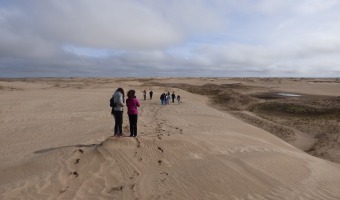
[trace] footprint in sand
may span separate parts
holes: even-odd
[[[135,186],[135,184],[132,184],[129,186],[131,190],[133,190]]]
[[[162,179],[161,177],[161,182],[163,183],[167,180],[164,176]],[[170,175],[166,172],[161,172],[163,173],[159,173],[166,176]]]
[[[162,178],[161,181],[163,184],[166,180],[166,178]]]
[[[85,152],[81,149],[79,149],[75,151],[78,152],[82,153]]]
[[[139,172],[136,171],[135,170],[130,178],[131,179],[133,179],[137,177],[138,175],[139,177]]]
[[[70,172],[70,176],[71,175],[75,176],[76,179],[79,175],[78,172],[74,171],[76,172]]]
[[[122,191],[124,187],[122,186],[115,186],[117,187],[112,187],[108,192],[108,193]]]
[[[69,189],[69,186],[66,186],[58,192],[61,194],[64,193]]]
[[[80,159],[76,159],[74,163],[75,165],[79,163]]]
[[[137,144],[137,148],[140,148],[141,144],[140,146],[140,140],[139,142],[138,138],[136,138]]]

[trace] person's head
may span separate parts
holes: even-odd
[[[135,90],[129,90],[127,94],[128,98],[135,98]]]
[[[124,90],[122,88],[118,88],[116,91],[120,92],[123,96],[123,102],[125,98]]]

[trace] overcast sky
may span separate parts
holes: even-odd
[[[265,77],[272,76],[305,77],[340,77],[340,0],[24,0],[0,0],[0,77],[32,77],[69,76],[94,77],[100,76],[111,77],[142,76],[146,77],[157,76],[167,77],[198,76],[223,77],[256,76]]]

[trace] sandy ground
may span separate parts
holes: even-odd
[[[126,79],[75,79],[64,79],[0,80],[0,199],[124,199],[128,200],[169,199],[230,199],[234,200],[259,199],[320,199],[335,200],[340,199],[340,165],[310,155],[268,132],[245,122],[224,111],[209,106],[209,99],[205,96],[193,94],[180,89],[158,86],[152,82],[200,85],[207,83],[224,84],[241,82],[261,88],[266,87],[282,91],[340,96],[339,84],[320,80],[309,82],[283,79],[279,81],[250,79],[160,79],[150,80]],[[114,122],[110,113],[109,100],[116,87],[122,87],[127,91],[134,88],[137,92],[137,98],[142,99],[142,90],[154,90],[154,100],[142,100],[138,124],[139,132],[137,138],[124,137],[118,138],[112,137]],[[161,107],[158,95],[167,91],[174,91],[182,96],[183,102]],[[124,114],[124,133],[128,135],[128,117]]]

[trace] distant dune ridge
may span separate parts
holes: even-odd
[[[246,78],[152,78],[148,79],[126,78],[117,79],[101,78],[38,78],[36,79],[0,79],[0,110],[1,114],[0,133],[0,199],[124,199],[128,200],[171,199],[195,200],[200,199],[265,200],[269,199],[278,200],[315,199],[336,200],[340,199],[340,179],[339,132],[340,122],[338,113],[340,92],[340,81],[336,79],[292,79],[284,78],[268,79]],[[117,87],[122,87],[126,92],[133,88],[141,102],[138,124],[138,138],[112,137],[114,122],[110,114],[109,99]],[[159,100],[160,94],[168,91],[182,96],[182,102],[161,106]],[[148,91],[153,90],[154,94],[153,100],[143,100],[143,89]],[[128,118],[125,111],[123,127],[125,135],[129,134]],[[292,96],[276,97],[278,93],[296,94],[302,96]],[[308,121],[310,126],[304,125]]]

